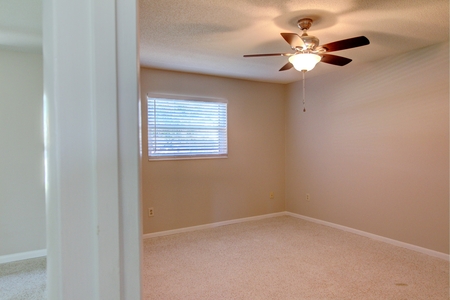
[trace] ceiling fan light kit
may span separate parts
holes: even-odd
[[[301,54],[290,56],[288,60],[293,65],[295,69],[299,71],[306,72],[312,70],[316,65],[322,58],[322,57],[316,54],[310,53],[301,53]]]

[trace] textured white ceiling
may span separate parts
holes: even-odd
[[[371,45],[332,53],[353,59],[352,64],[373,61],[389,56],[443,42],[449,40],[449,0],[305,0],[301,1],[277,0],[140,0],[140,45],[141,65],[149,67],[272,82],[286,83],[301,80],[301,73],[293,69],[282,72],[277,71],[288,61],[286,57],[243,58],[243,54],[283,52],[292,52],[289,45],[280,37],[280,32],[300,32],[296,21],[302,17],[312,17],[315,21],[308,33],[320,38],[320,44],[362,35],[370,39]],[[309,73],[311,76],[337,70],[338,66],[319,63],[317,67]]]
[[[354,59],[352,64],[374,61],[389,56],[409,51],[449,40],[449,0],[443,0],[238,0],[139,0],[141,65],[150,67],[263,81],[285,83],[301,80],[301,74],[293,69],[282,72],[277,71],[288,61],[286,57],[243,58],[243,54],[291,52],[289,45],[280,37],[280,32],[301,32],[297,27],[297,20],[303,17],[312,17],[315,21],[308,33],[319,38],[322,44],[361,35],[365,35],[371,41],[371,45],[332,53]],[[0,0],[0,47],[40,52],[42,45],[42,0]],[[320,63],[307,76],[314,76],[344,68]]]
[[[42,44],[42,0],[0,0],[0,47],[10,49],[24,51],[41,52]]]

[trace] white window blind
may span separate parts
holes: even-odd
[[[206,157],[227,156],[227,102],[217,102],[171,99],[148,97],[148,153],[149,159],[162,159],[173,158]]]

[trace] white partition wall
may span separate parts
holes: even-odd
[[[47,235],[48,266],[48,299],[140,299],[140,243],[141,235],[139,209],[138,74],[137,29],[136,1],[70,1],[44,0],[44,93],[46,165]]]

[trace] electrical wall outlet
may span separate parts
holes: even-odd
[[[149,208],[148,209],[148,215],[149,217],[153,217],[154,215],[154,211],[153,207]]]
[[[274,199],[274,192],[270,192],[270,199]]]
[[[306,195],[306,201],[308,201],[309,203],[310,199],[310,195],[308,192]]]

